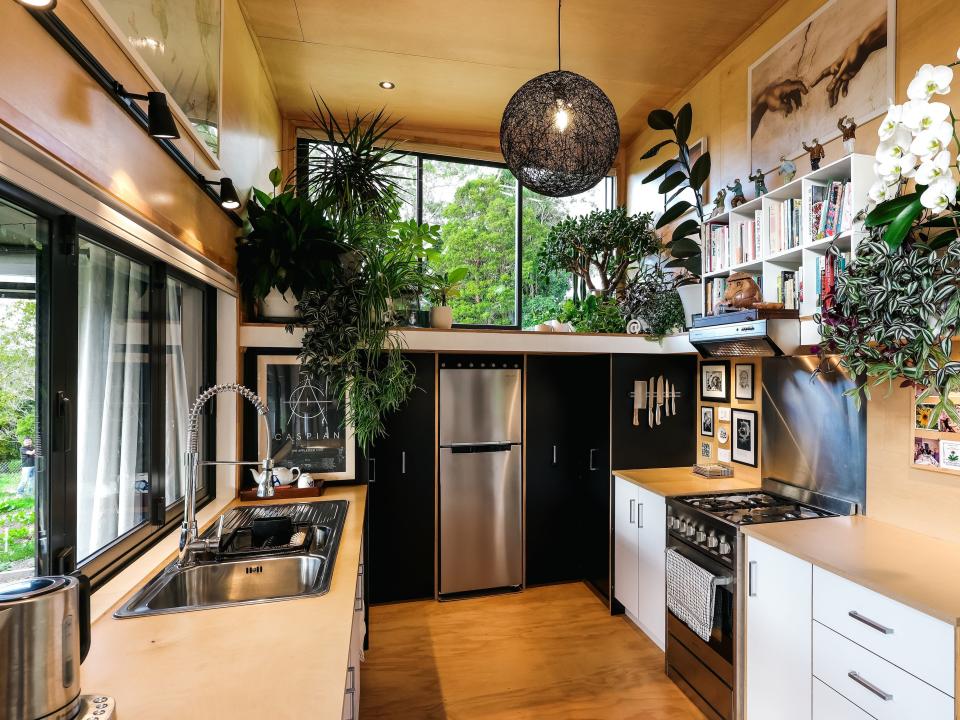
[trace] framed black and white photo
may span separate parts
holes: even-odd
[[[715,422],[714,411],[714,407],[710,406],[701,406],[701,435],[714,437],[714,428]]]
[[[729,361],[711,361],[700,362],[700,400],[706,402],[728,402],[730,398],[729,389],[729,378],[730,366]]]
[[[333,388],[322,378],[307,377],[301,371],[299,360],[295,355],[263,355],[258,357],[257,371],[258,393],[268,405],[267,423],[269,431],[261,425],[258,431],[259,457],[271,456],[277,466],[295,467],[317,479],[332,480],[351,480],[355,478],[355,444],[353,430],[344,422],[344,410],[334,394]]]
[[[732,461],[742,464],[757,467],[757,412],[752,410],[732,409]]]
[[[750,363],[738,364],[734,366],[734,390],[735,398],[739,400],[754,400],[754,365]]]

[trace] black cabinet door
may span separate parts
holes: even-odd
[[[370,603],[380,603],[434,597],[435,441],[435,355],[410,353],[406,357],[415,365],[417,386],[405,406],[386,420],[387,436],[377,440],[370,452],[368,472],[369,492],[369,546],[367,555]]]
[[[597,498],[597,478],[605,478],[608,466],[609,356],[535,356],[527,357],[526,434],[526,578],[529,585],[587,579],[601,573],[598,568],[607,564],[607,548],[609,503]]]

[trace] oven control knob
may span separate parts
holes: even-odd
[[[701,544],[705,542],[707,536],[705,532],[701,530],[696,532],[695,539],[695,543]]]
[[[695,527],[692,523],[688,523],[685,530],[685,535],[688,537],[693,537],[697,531]]]
[[[706,539],[706,544],[708,548],[713,549],[717,548],[719,541],[716,535],[711,532]]]
[[[681,533],[685,532],[686,526],[686,520],[674,518],[674,528]]]
[[[722,555],[729,555],[732,550],[732,546],[727,542],[726,538],[721,538],[719,544],[718,552]]]

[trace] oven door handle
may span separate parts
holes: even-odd
[[[757,561],[748,561],[748,596],[752,597],[756,597],[756,571]]]

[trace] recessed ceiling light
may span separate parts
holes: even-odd
[[[43,10],[53,10],[57,4],[56,0],[17,0],[23,5],[34,9]]]
[[[387,90],[391,90],[396,87],[394,82],[389,81],[380,81],[379,86],[383,89]]]

